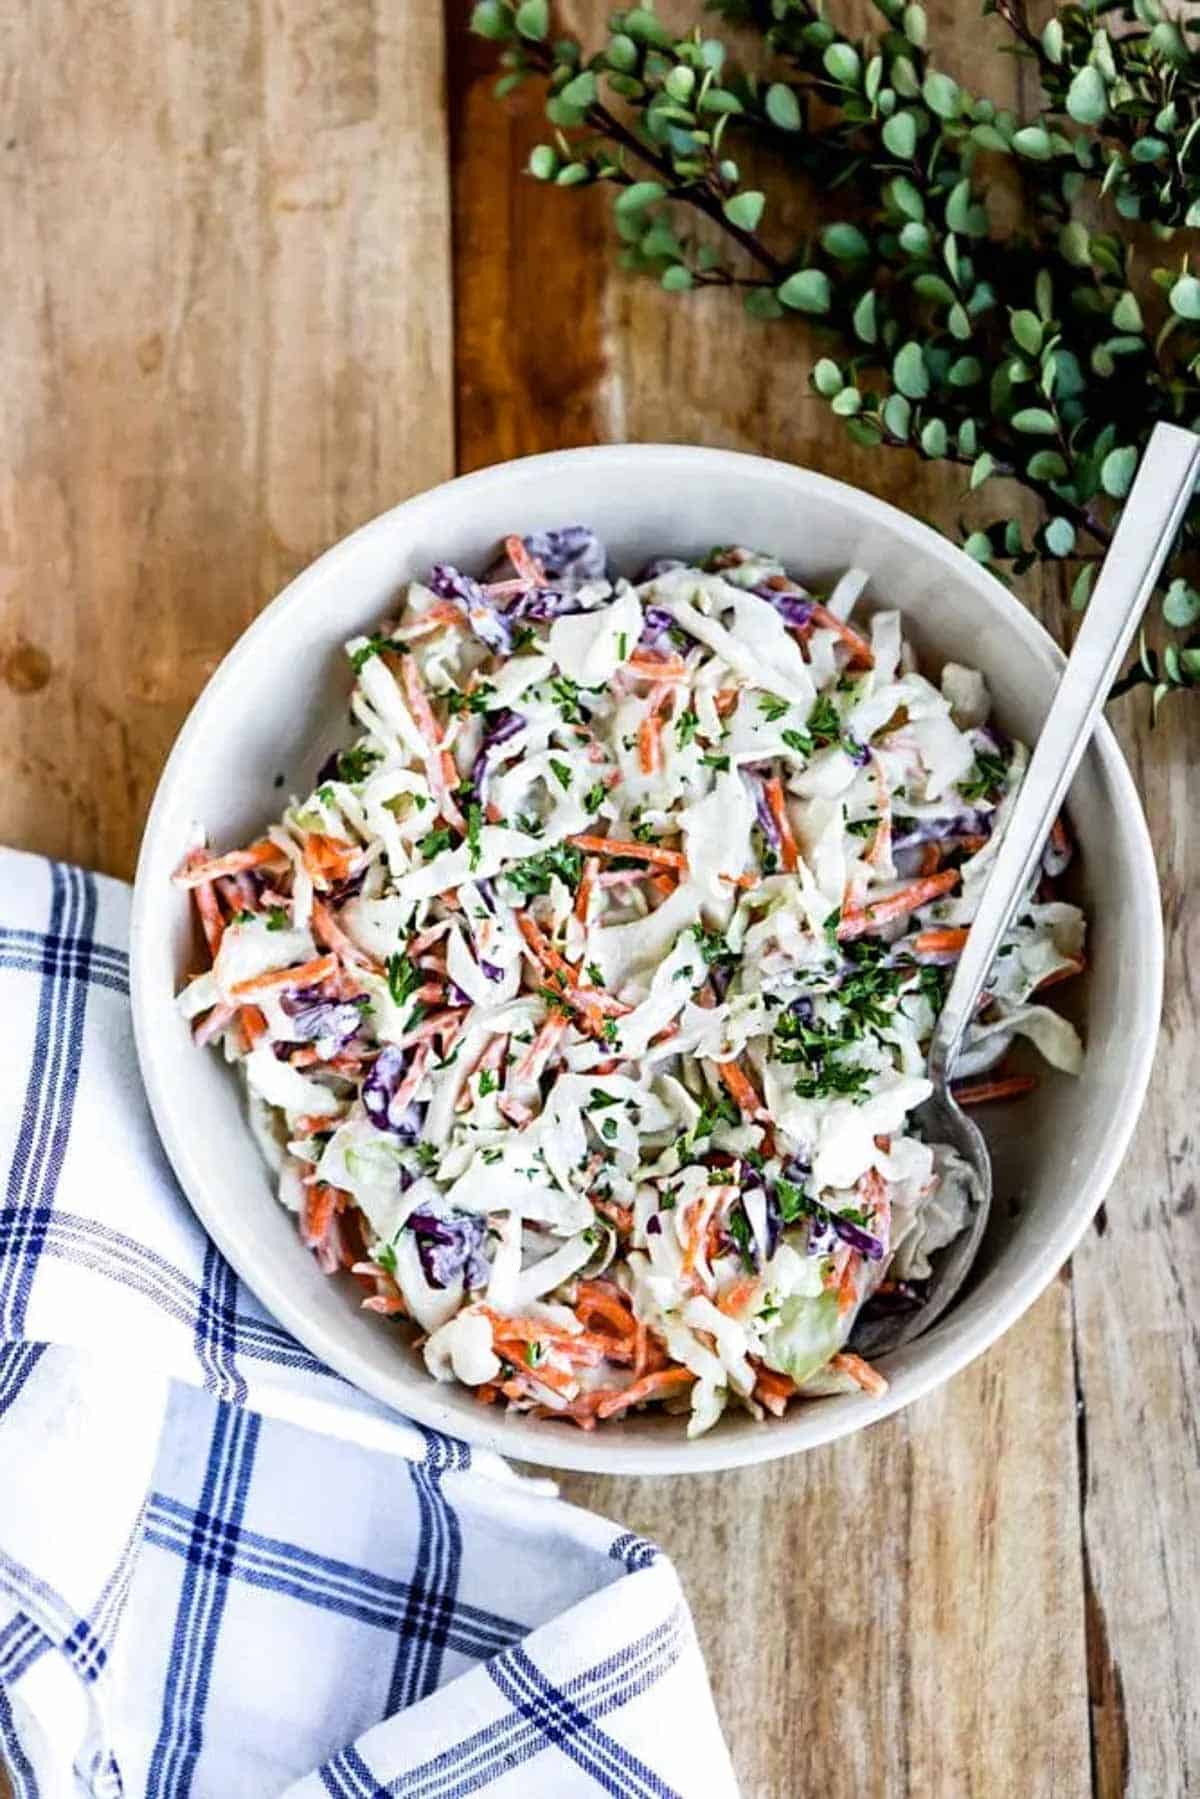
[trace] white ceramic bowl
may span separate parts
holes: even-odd
[[[237,1081],[217,1057],[194,1049],[172,998],[196,955],[187,901],[169,882],[198,819],[222,849],[245,842],[276,814],[286,792],[306,792],[327,750],[346,738],[345,707],[351,679],[340,645],[384,616],[399,585],[439,558],[477,570],[503,534],[580,521],[595,527],[624,571],[657,554],[699,555],[716,540],[768,547],[803,577],[821,583],[853,563],[871,572],[868,600],[898,605],[929,671],[951,658],[986,672],[1000,722],[1027,741],[1037,735],[1063,661],[1048,635],[996,580],[933,531],[856,489],[788,465],[728,452],[663,445],[578,449],[522,460],[463,477],[396,507],[327,552],[266,609],[223,661],[186,722],[163,774],[144,837],[133,907],[133,1004],[142,1071],[158,1128],[187,1195],[220,1248],[273,1314],[315,1353],[367,1392],[428,1424],[527,1461],[599,1471],[643,1474],[712,1469],[765,1460],[841,1437],[905,1405],[958,1371],[1024,1313],[1074,1247],[1113,1178],[1137,1117],[1150,1071],[1160,1011],[1162,940],[1155,866],[1137,793],[1111,732],[1102,724],[1071,791],[1070,812],[1081,848],[1079,890],[1089,913],[1089,974],[1066,990],[1089,1049],[1080,1079],[1045,1074],[1036,1094],[990,1124],[997,1167],[995,1221],[969,1292],[928,1335],[884,1363],[891,1389],[878,1403],[857,1394],[812,1401],[763,1426],[732,1412],[709,1435],[689,1444],[677,1418],[634,1417],[585,1434],[551,1421],[511,1418],[479,1405],[464,1388],[436,1385],[393,1326],[360,1310],[354,1283],[322,1276],[277,1201],[244,1120]]]

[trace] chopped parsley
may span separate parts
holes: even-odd
[[[374,1250],[374,1259],[381,1268],[391,1276],[395,1276],[397,1269],[397,1258],[393,1244],[385,1244]]]
[[[601,1123],[600,1128],[601,1134],[607,1141],[611,1141],[615,1140],[617,1133],[617,1121],[613,1118],[606,1118]]]
[[[544,1358],[544,1350],[542,1344],[536,1340],[530,1340],[525,1344],[524,1358],[528,1366],[536,1368]]]
[[[452,716],[459,716],[465,714],[483,714],[488,708],[488,703],[495,693],[494,685],[486,682],[482,682],[469,693],[453,687],[443,695],[448,712]]]
[[[522,859],[504,872],[504,879],[520,893],[528,897],[534,897],[548,893],[552,879],[557,876],[573,892],[581,880],[584,857],[581,851],[568,844],[559,843],[536,855]]]
[[[782,742],[798,754],[807,758],[812,756],[814,745],[813,738],[806,732],[795,729],[788,729],[781,733]]]
[[[421,1142],[416,1145],[416,1153],[419,1164],[423,1171],[427,1172],[435,1166],[439,1157],[438,1149],[434,1145],[427,1142]]]
[[[807,731],[815,745],[827,746],[837,742],[841,734],[842,722],[836,707],[828,694],[823,694],[818,697],[809,714],[807,722]]]
[[[776,722],[788,712],[790,703],[773,694],[764,693],[759,700],[760,710],[765,716],[768,722]]]
[[[353,669],[356,674],[361,672],[366,662],[373,657],[390,651],[399,654],[406,653],[406,645],[398,640],[378,634],[372,634],[367,641],[352,652],[350,658]]]
[[[564,790],[569,790],[572,779],[572,772],[570,766],[552,757],[549,760],[549,765],[557,780]]]
[[[730,758],[728,754],[706,753],[701,758],[702,764],[719,772],[727,772],[730,767]]]
[[[396,953],[389,956],[386,963],[386,975],[389,993],[395,1005],[403,1006],[421,983],[421,972],[406,954]]]
[[[859,837],[867,838],[875,835],[879,822],[878,816],[871,816],[860,820],[847,821],[846,828],[849,833]]]
[[[776,1192],[782,1221],[786,1225],[794,1222],[811,1211],[813,1203],[800,1187],[780,1176],[776,1182]]]
[[[589,980],[594,986],[602,986],[604,980],[603,973],[598,964],[591,962],[586,965],[586,973]]]
[[[548,684],[552,696],[564,721],[570,723],[578,723],[585,722],[586,716],[580,705],[580,688],[575,681],[564,675],[558,675],[551,678]]]
[[[514,653],[520,653],[536,645],[537,641],[536,633],[531,626],[522,624],[515,627],[513,632],[512,645]]]
[[[380,753],[360,743],[340,752],[337,761],[337,775],[342,782],[352,785],[362,782],[374,766],[382,760]]]
[[[480,836],[482,820],[482,806],[476,801],[469,804],[467,808],[467,838],[469,870],[474,873],[478,868],[481,858]]]
[[[743,1205],[739,1200],[729,1211],[726,1223],[727,1232],[737,1247],[744,1266],[750,1274],[755,1272],[755,1261],[752,1253],[753,1233]]]
[[[620,1098],[606,1093],[598,1088],[593,1088],[587,1103],[587,1110],[603,1110],[624,1103]]]
[[[808,1099],[835,1096],[847,1096],[855,1099],[867,1097],[865,1090],[871,1071],[863,1066],[845,1063],[835,1058],[829,1058],[815,1072],[798,1077],[794,1085],[796,1096]]]
[[[992,799],[1006,784],[1008,773],[1008,764],[1002,756],[985,751],[978,751],[973,768],[967,780],[957,783],[957,790],[969,804]]]
[[[699,948],[703,960],[707,966],[726,965],[736,962],[736,957],[722,934],[701,924],[691,926],[691,933]]]
[[[426,860],[431,860],[443,851],[453,847],[455,842],[454,834],[447,827],[437,827],[420,840],[417,846]]]
[[[680,713],[675,722],[675,729],[678,743],[681,750],[694,740],[699,725],[698,715],[692,709],[687,709]]]
[[[485,1097],[498,1090],[498,1082],[494,1073],[490,1069],[485,1069],[480,1072],[478,1087],[479,1097]]]
[[[282,907],[272,907],[268,910],[266,926],[267,930],[273,932],[280,932],[288,928],[290,921],[289,915],[286,909]]]
[[[607,795],[607,789],[603,781],[597,781],[589,788],[584,796],[583,804],[586,811],[591,814],[598,812]]]

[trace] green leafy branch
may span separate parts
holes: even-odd
[[[921,4],[876,0],[880,30],[858,39],[839,30],[818,0],[715,0],[708,10],[759,35],[763,66],[743,67],[702,23],[677,35],[646,5],[614,13],[603,44],[589,55],[574,37],[554,35],[548,0],[480,0],[473,28],[501,46],[501,94],[532,77],[544,83],[552,136],[531,153],[530,174],[555,187],[610,186],[623,266],[655,276],[670,292],[717,286],[740,289],[745,310],[762,320],[801,318],[817,338],[811,382],[858,444],[902,449],[963,467],[974,517],[961,531],[968,554],[1017,577],[1041,561],[1071,561],[1073,603],[1083,606],[1154,421],[1165,418],[1195,429],[1200,418],[1200,281],[1175,240],[1200,220],[1200,61],[1185,22],[1167,17],[1156,0],[1106,0],[1064,6],[1035,34],[1020,0],[993,0],[1017,54],[1037,65],[1042,107],[1026,120],[972,92],[938,64]],[[1162,588],[1162,616],[1180,639],[1138,658],[1122,685],[1151,685],[1156,703],[1174,688],[1200,686],[1200,593],[1187,575],[1200,545],[1200,507],[1187,521]],[[987,497],[996,479],[1016,481],[1039,501],[1042,516],[1030,534],[1010,514],[988,517]],[[820,222],[798,240],[783,219],[787,183],[802,187]],[[1020,231],[1000,234],[988,201],[1004,183],[1020,202]]]

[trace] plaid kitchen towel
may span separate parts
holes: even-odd
[[[0,1746],[18,1799],[86,1795],[154,1799],[355,1799],[566,1798],[603,1792],[633,1799],[737,1799],[688,1610],[671,1566],[648,1542],[557,1500],[545,1483],[520,1480],[499,1460],[398,1418],[347,1386],[272,1322],[214,1250],[183,1201],[155,1138],[138,1080],[128,1007],[128,889],[75,869],[0,850],[0,1535]]]

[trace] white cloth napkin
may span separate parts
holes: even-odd
[[[322,1366],[268,1317],[205,1238],[166,1166],[141,1094],[128,1011],[128,889],[76,869],[0,850],[0,1673],[0,1742],[18,1798],[375,1799],[560,1798],[603,1792],[633,1799],[736,1799],[736,1787],[686,1605],[671,1565],[652,1545],[516,1476],[500,1461],[385,1412]]]

